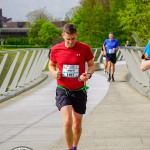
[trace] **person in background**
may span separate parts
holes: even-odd
[[[112,32],[110,32],[109,35],[109,39],[106,39],[104,42],[103,48],[104,50],[104,54],[106,55],[106,59],[108,63],[107,65],[107,69],[108,73],[109,76],[107,81],[110,82],[112,78],[113,83],[115,81],[114,76],[115,68],[116,58],[117,60],[116,55],[118,48],[119,50],[119,45],[118,40],[114,38],[114,36]]]
[[[150,41],[149,41],[146,46],[144,52],[144,54],[143,52],[141,59],[142,57],[142,60],[140,68],[142,71],[146,71],[146,70],[150,69]]]
[[[102,45],[101,53],[103,57],[104,69],[104,73],[106,76],[107,72],[107,63],[106,56],[103,49],[103,47]]]
[[[62,115],[63,121],[63,125],[64,135],[68,149],[71,150],[77,150],[77,148],[82,131],[82,122],[83,114],[85,114],[86,110],[87,94],[86,90],[87,86],[85,84],[87,80],[89,80],[94,72],[94,61],[93,59],[94,57],[92,53],[91,49],[87,44],[79,42],[76,40],[77,36],[78,36],[76,26],[73,24],[69,24],[69,23],[64,25],[62,36],[64,40],[65,41],[52,47],[50,57],[49,65],[49,69],[53,76],[57,81],[56,96],[56,105],[60,111]],[[85,69],[85,65],[87,62],[87,72]]]
[[[128,40],[127,40],[125,44],[125,47],[130,46],[131,46]]]

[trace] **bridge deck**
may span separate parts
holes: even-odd
[[[108,84],[106,77],[102,76],[102,71],[95,72],[88,84],[90,88],[88,92],[89,96],[87,114],[84,119],[83,124],[83,134],[79,145],[79,149],[84,150],[88,148],[88,150],[149,150],[150,148],[150,119],[149,115],[150,111],[150,103],[149,99],[131,88],[125,81],[125,75],[127,71],[124,65],[119,65],[116,69],[116,82]],[[66,149],[64,141],[62,137],[62,123],[61,116],[55,105],[55,82],[50,76],[46,81],[35,88],[18,96],[0,104],[0,149],[9,150],[19,146],[26,146],[31,148],[34,150],[64,150]]]

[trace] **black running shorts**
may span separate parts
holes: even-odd
[[[112,53],[114,54],[106,54],[106,60],[109,61],[111,61],[114,65],[116,62],[116,53]]]
[[[75,112],[81,114],[85,114],[86,110],[87,96],[87,94],[85,90],[73,91],[66,90],[58,88],[56,88],[56,105],[60,111],[62,107],[68,105],[72,105],[73,108]]]

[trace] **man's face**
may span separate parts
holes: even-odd
[[[64,40],[65,44],[65,45],[67,48],[71,48],[75,46],[77,35],[77,34],[78,33],[72,34],[63,33],[62,36]]]
[[[109,34],[109,39],[112,40],[114,39],[114,35],[113,34]]]

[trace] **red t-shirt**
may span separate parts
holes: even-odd
[[[85,63],[93,59],[93,55],[91,50],[89,46],[85,44],[80,42],[76,42],[75,46],[73,48],[69,48],[65,47],[64,43],[61,43],[56,45],[52,47],[51,51],[50,58],[53,63],[56,63],[61,73],[61,78],[57,80],[57,84],[62,86],[68,89],[72,90],[80,88],[84,85],[84,82],[79,81],[79,79],[78,79],[81,74],[85,72]]]

